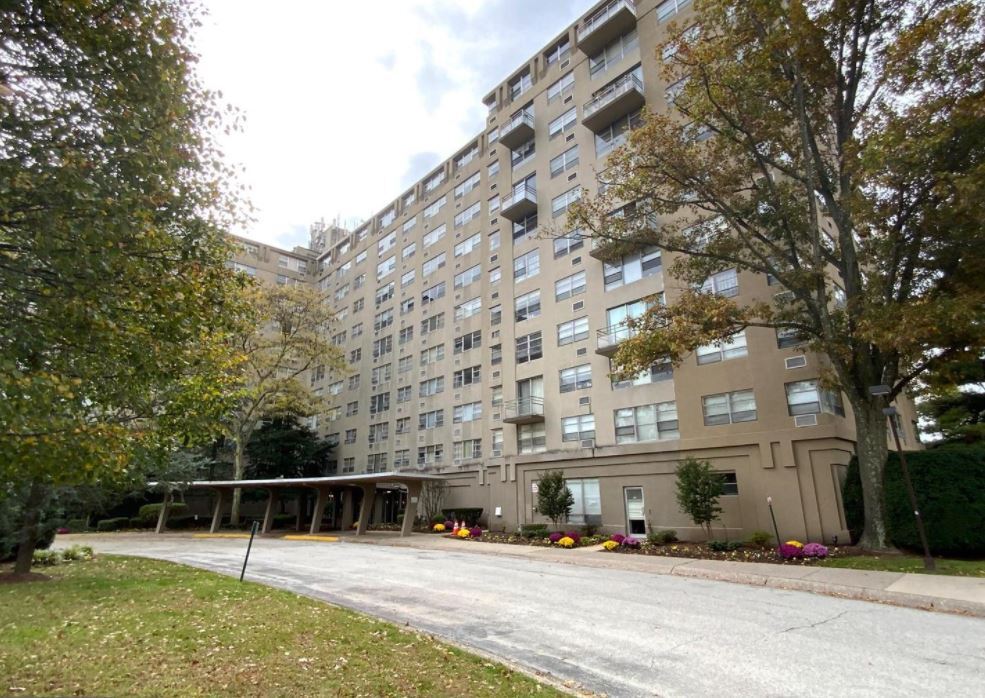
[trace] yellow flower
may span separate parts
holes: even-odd
[[[460,528],[456,535],[460,538],[470,538],[470,532],[468,528]]]
[[[804,546],[803,544],[798,541],[794,540],[790,540],[785,543],[786,545],[793,546],[799,548],[803,548]]]
[[[619,543],[612,540],[608,540],[603,543],[604,548],[609,551],[613,551],[619,547]]]
[[[446,528],[443,523],[438,523],[433,526],[433,531],[436,532],[442,532],[446,530]]]
[[[559,539],[557,544],[562,547],[566,548],[570,548],[574,546],[574,541],[571,537],[565,536]]]

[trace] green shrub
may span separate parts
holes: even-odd
[[[932,554],[972,557],[985,555],[985,460],[985,449],[980,446],[954,447],[907,453],[907,459],[919,508],[923,518]],[[890,453],[884,476],[887,527],[891,542],[901,548],[917,551],[921,548],[912,509],[903,480],[898,454]],[[860,481],[857,462],[854,457],[849,465],[843,492],[846,519],[853,541],[857,541],[862,529],[863,511]]]
[[[82,561],[91,560],[93,557],[93,549],[89,546],[74,545],[61,551],[61,556],[64,561]]]
[[[742,543],[737,541],[730,541],[710,540],[707,544],[712,551],[721,552],[729,552],[737,550],[742,547]]]
[[[98,522],[96,528],[100,532],[105,532],[116,531],[126,527],[129,523],[129,519],[126,517],[118,517],[114,518],[104,519]]]
[[[443,524],[446,519],[445,515],[442,513],[440,514],[436,514],[431,517],[430,523],[433,524],[441,523]]]
[[[652,545],[667,545],[678,541],[678,538],[676,530],[669,529],[667,530],[663,530],[653,531],[647,535],[647,541]]]
[[[758,547],[767,547],[772,541],[773,535],[766,531],[758,530],[751,534],[748,540],[749,544]]]
[[[65,524],[65,528],[68,528],[72,533],[80,532],[84,532],[87,530],[86,521],[83,519],[69,519]]]
[[[484,508],[447,508],[442,510],[442,515],[447,518],[441,520],[442,524],[444,520],[455,520],[459,521],[464,519],[467,526],[471,527],[477,525]]]
[[[60,564],[63,559],[61,552],[52,550],[35,550],[33,556],[32,564],[35,566],[54,566]]]
[[[545,524],[522,524],[519,529],[520,535],[527,538],[543,538],[548,536],[548,526]]]
[[[157,522],[151,522],[145,519],[138,517],[134,517],[129,519],[128,525],[130,528],[134,528],[138,529],[147,528],[152,526]]]
[[[155,523],[159,517],[163,503],[154,503],[141,506],[138,512],[137,518],[143,519],[147,523]],[[169,520],[173,517],[185,514],[188,510],[187,504],[180,502],[173,502],[169,509]]]

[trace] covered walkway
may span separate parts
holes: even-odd
[[[418,473],[387,472],[311,478],[284,478],[257,480],[193,481],[185,488],[193,490],[213,490],[216,495],[210,531],[215,534],[219,529],[225,509],[232,500],[232,492],[236,489],[256,489],[267,491],[267,500],[261,533],[266,534],[272,532],[277,505],[284,490],[308,488],[315,491],[317,496],[310,526],[311,536],[319,532],[329,498],[334,498],[337,507],[341,503],[341,528],[346,531],[352,526],[355,515],[354,499],[357,489],[362,495],[356,532],[360,536],[366,533],[375,502],[378,485],[390,486],[399,485],[406,489],[407,495],[400,536],[409,536],[412,532],[423,483],[429,480],[442,480],[440,476]],[[167,493],[157,522],[156,533],[162,533],[165,529],[173,495]]]

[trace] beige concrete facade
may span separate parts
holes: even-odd
[[[482,506],[490,528],[503,530],[535,519],[533,485],[544,469],[561,468],[579,491],[575,522],[595,523],[610,531],[674,528],[685,538],[700,535],[674,503],[674,467],[686,455],[704,458],[731,477],[721,525],[732,538],[771,527],[765,497],[772,496],[782,536],[825,541],[848,538],[838,487],[853,449],[854,431],[849,405],[839,406],[832,395],[788,406],[787,385],[819,377],[818,358],[780,344],[772,329],[747,329],[744,344],[689,358],[671,371],[658,368],[632,385],[617,386],[609,379],[611,351],[626,334],[619,308],[663,292],[671,299],[681,285],[663,273],[670,261],[651,254],[605,266],[591,240],[557,240],[565,228],[564,205],[579,191],[594,193],[607,153],[620,142],[642,105],[656,112],[667,108],[657,51],[669,21],[684,19],[691,8],[686,0],[603,2],[557,36],[487,96],[488,126],[454,155],[354,231],[316,226],[309,247],[288,252],[258,245],[237,258],[269,281],[317,283],[341,315],[336,337],[351,362],[352,376],[312,376],[312,385],[330,405],[317,421],[318,431],[337,440],[338,474],[416,469],[447,473],[452,483],[449,505]],[[722,291],[748,299],[773,295],[765,278],[743,273],[719,280]],[[903,431],[910,445],[916,445],[911,405],[902,404]]]

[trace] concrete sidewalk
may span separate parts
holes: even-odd
[[[456,540],[443,535],[417,534],[407,538],[400,538],[390,532],[376,531],[361,537],[343,534],[343,542],[517,557],[564,564],[705,579],[809,592],[933,611],[940,611],[985,617],[985,578],[857,570],[817,566],[692,559],[636,554],[606,553],[598,546],[566,550],[555,548]]]

